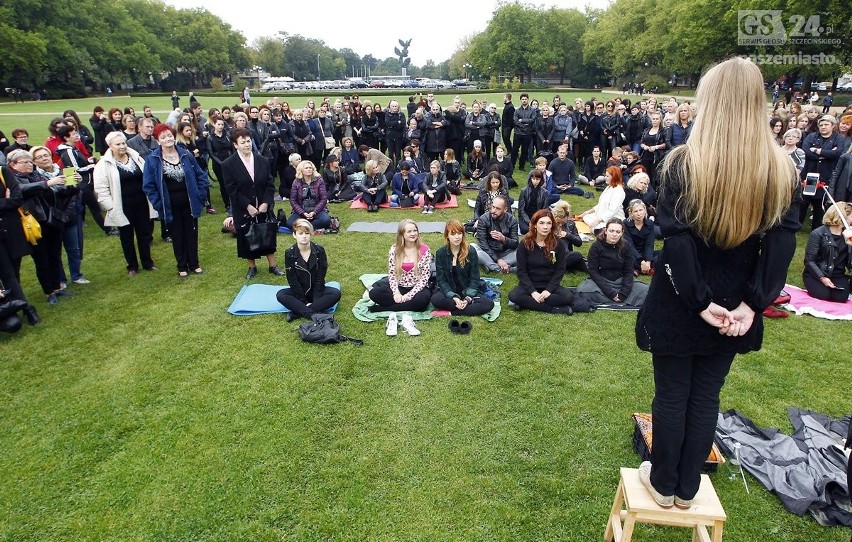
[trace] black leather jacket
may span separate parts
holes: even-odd
[[[838,251],[842,248],[837,241],[827,226],[824,225],[810,232],[805,252],[803,273],[809,273],[817,279],[824,277],[835,277],[844,273],[847,268],[852,270],[852,249],[848,250],[847,260],[841,269],[835,268]],[[841,263],[837,262],[839,268]]]

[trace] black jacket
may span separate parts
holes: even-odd
[[[514,127],[514,118],[515,108],[511,101],[504,104],[504,106],[501,117],[501,127],[505,129],[508,128],[510,129]]]
[[[328,265],[326,253],[323,247],[311,242],[311,253],[306,263],[302,258],[298,247],[295,243],[285,251],[285,269],[288,285],[293,295],[304,302],[311,302],[324,293],[326,276]]]
[[[762,312],[777,296],[785,282],[788,267],[795,251],[795,234],[801,225],[798,219],[800,201],[791,182],[791,206],[778,224],[762,235],[754,235],[732,250],[708,245],[689,227],[689,221],[676,207],[683,181],[673,176],[661,190],[657,208],[657,221],[664,238],[664,246],[656,261],[656,269],[644,304],[638,314],[635,332],[637,344],[641,349],[655,353],[673,355],[735,354],[761,349],[763,334]],[[755,311],[754,323],[745,335],[738,337],[720,335],[717,329],[704,322],[699,315],[712,301],[730,310],[744,302]]]
[[[847,268],[852,270],[852,249],[847,249],[848,258],[844,263],[836,262],[838,251],[842,248],[837,241],[827,226],[823,225],[812,231],[809,236],[805,251],[803,275],[807,273],[818,279],[825,277],[833,278],[844,274]]]
[[[840,157],[828,183],[828,191],[836,201],[844,201],[849,202],[852,197],[852,153],[847,152]]]
[[[529,136],[534,134],[534,124],[536,116],[535,110],[532,107],[528,106],[525,108],[523,107],[515,109],[513,119],[514,123],[514,127],[516,134],[524,136]]]

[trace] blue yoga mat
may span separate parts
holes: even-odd
[[[289,310],[278,302],[276,296],[277,292],[283,288],[287,287],[287,285],[252,284],[243,286],[228,309],[228,313],[239,316],[247,316],[251,315],[289,312]],[[327,285],[336,288],[342,291],[340,283],[334,281],[325,283]],[[337,303],[328,312],[333,313],[337,310]]]

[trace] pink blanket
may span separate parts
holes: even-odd
[[[453,208],[458,207],[457,197],[451,194],[449,199],[435,205],[436,208]],[[367,209],[367,205],[359,196],[351,202],[350,209]],[[380,208],[387,209],[399,209],[420,210],[419,206],[406,208],[394,207],[390,207],[389,201],[387,201],[379,205]]]
[[[839,303],[826,301],[813,298],[809,296],[806,290],[787,284],[783,289],[790,294],[791,298],[790,302],[782,306],[786,309],[798,315],[807,314],[820,318],[832,320],[852,320],[852,301],[847,300],[845,303]]]

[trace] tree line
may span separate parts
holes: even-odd
[[[852,7],[842,0],[781,0],[773,5],[789,35],[802,34],[807,38],[835,38],[838,43],[787,43],[772,47],[739,46],[737,38],[745,32],[766,32],[766,21],[744,27],[741,10],[754,9],[753,0],[616,0],[605,10],[588,8],[584,11],[530,5],[516,1],[499,3],[484,31],[463,37],[452,57],[446,60],[408,67],[408,74],[417,77],[519,80],[526,85],[540,78],[583,87],[638,83],[665,88],[670,80],[692,85],[708,65],[734,54],[828,54],[835,62],[820,64],[763,64],[768,79],[801,76],[814,81],[830,80],[852,70],[852,40],[849,36]],[[214,77],[226,81],[238,72],[259,66],[276,76],[290,76],[297,80],[338,79],[351,76],[400,74],[402,67],[398,55],[379,59],[370,54],[359,56],[352,48],[333,49],[319,39],[284,33],[261,37],[248,46],[243,35],[206,9],[177,9],[158,0],[30,0],[0,5],[0,35],[5,51],[0,57],[0,82],[6,87],[49,90],[52,97],[85,95],[86,88],[102,89],[123,84],[161,86],[164,90],[206,87]],[[429,46],[414,42],[412,48]]]

